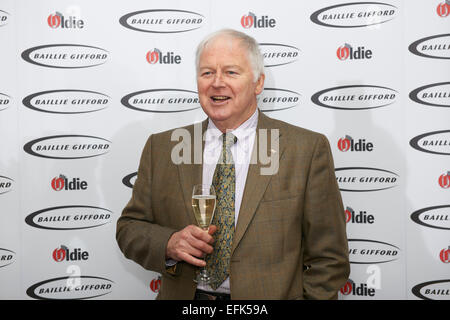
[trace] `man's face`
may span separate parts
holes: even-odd
[[[198,92],[201,105],[204,111],[217,127],[224,132],[227,129],[234,129],[244,122],[252,115],[256,108],[256,95],[262,92],[264,81],[264,74],[255,83],[253,80],[253,73],[246,49],[242,48],[240,44],[240,40],[222,36],[211,41],[204,49],[199,60],[199,69],[197,77]]]

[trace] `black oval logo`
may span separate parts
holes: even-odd
[[[16,253],[13,251],[8,249],[2,248],[0,248],[0,268],[5,267],[13,263],[15,258]]]
[[[63,300],[72,299],[76,300],[81,299],[90,299],[103,296],[112,292],[113,281],[105,278],[93,276],[70,276],[66,277],[62,277],[45,280],[37,283],[33,285],[26,290],[26,294],[30,297],[35,299],[50,300]]]
[[[420,284],[415,285],[412,289],[412,293],[419,298],[426,300],[441,300],[445,299],[446,300],[450,298],[450,279],[446,279],[440,280],[425,282]]]
[[[56,136],[49,136],[33,140],[25,144],[23,148],[25,152],[31,155],[44,158],[55,159],[75,159],[90,158],[103,155],[109,152],[112,142],[108,140],[99,137],[82,135],[58,135]]]
[[[122,183],[126,186],[130,188],[133,188],[135,181],[137,177],[137,172],[135,172],[127,175],[122,179]]]
[[[88,229],[101,226],[110,223],[112,212],[107,209],[99,207],[82,205],[71,205],[69,206],[60,206],[43,209],[30,214],[25,219],[25,221],[29,226],[41,229],[52,230],[75,230]]]
[[[398,182],[398,176],[396,173],[383,169],[363,167],[344,167],[335,169],[337,182],[341,191],[356,192],[368,192],[386,190],[396,187]]]
[[[427,58],[440,59],[450,59],[450,50],[449,39],[442,40],[442,38],[446,38],[450,37],[450,34],[441,34],[420,39],[412,43],[408,48],[410,52],[416,55]]]
[[[398,8],[390,4],[377,2],[356,2],[354,3],[345,3],[326,7],[315,12],[310,17],[311,21],[321,26],[337,28],[351,28],[366,27],[385,23],[395,18]]]
[[[259,98],[258,96],[259,107],[262,112],[268,112],[284,110],[292,108],[298,106],[300,102],[301,95],[294,91],[284,89],[272,88],[265,88]]]
[[[322,107],[341,110],[366,110],[379,108],[388,106],[396,102],[399,93],[395,90],[387,87],[372,85],[347,85],[345,86],[341,86],[324,89],[316,93],[311,97],[311,101],[315,104]]]
[[[427,133],[417,136],[410,140],[410,146],[415,149],[419,151],[433,154],[446,155],[450,155],[450,130],[443,130],[437,131]]]
[[[423,86],[418,88],[411,91],[409,95],[410,99],[417,103],[430,106],[437,107],[450,107],[450,82],[443,82],[439,83],[436,83]],[[447,89],[441,88],[447,86]]]
[[[264,67],[272,67],[290,64],[297,61],[299,54],[300,50],[293,46],[281,44],[273,43],[260,43],[259,45],[262,55],[264,59]]]
[[[0,176],[0,195],[11,191],[14,180],[8,177],[4,176]]]
[[[349,247],[350,263],[357,264],[378,264],[390,262],[398,259],[400,250],[397,246],[384,242],[372,240],[362,239],[348,239]]]
[[[190,11],[167,9],[155,9],[151,10],[145,10],[128,13],[120,18],[119,22],[122,26],[135,31],[154,33],[179,33],[191,31],[201,28],[205,22],[205,17],[198,13]]]
[[[7,12],[3,10],[0,10],[0,27],[7,25],[9,21],[10,14]]]
[[[194,110],[200,108],[200,104],[197,92],[188,90],[176,89],[151,89],[131,93],[125,96],[121,99],[121,103],[126,107],[134,110],[155,113],[174,113]]]
[[[45,67],[69,69],[94,67],[104,64],[107,60],[109,56],[109,52],[107,50],[97,47],[85,45],[71,44],[57,44],[53,45],[43,45],[30,48],[22,52],[21,57],[26,61],[32,64]]]
[[[428,207],[418,210],[411,214],[410,218],[416,223],[426,227],[444,230],[450,230],[450,205],[441,205],[437,206]]]
[[[2,93],[0,93],[0,111],[2,111],[8,108],[11,104],[11,97],[9,95]]]
[[[95,112],[107,108],[110,101],[110,97],[99,92],[85,90],[65,89],[60,90],[52,90],[39,92],[29,95],[23,99],[22,103],[27,107],[33,110],[42,112],[58,114],[77,114]]]

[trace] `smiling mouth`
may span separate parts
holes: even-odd
[[[230,99],[230,97],[226,96],[211,96],[210,98],[215,102],[222,102],[226,101]]]

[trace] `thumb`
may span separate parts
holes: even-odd
[[[208,230],[208,234],[213,235],[217,230],[217,226],[214,225],[210,225]]]

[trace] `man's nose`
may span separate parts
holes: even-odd
[[[222,73],[221,72],[217,72],[215,75],[213,83],[214,88],[215,87],[222,87],[224,86],[223,77]]]

